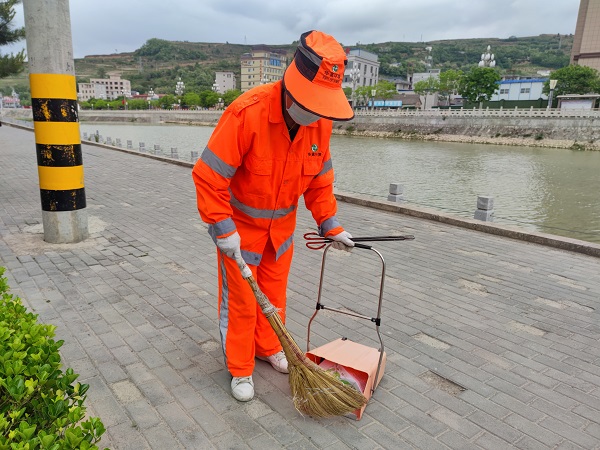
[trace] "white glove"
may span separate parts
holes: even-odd
[[[331,245],[334,249],[340,250],[351,251],[355,244],[351,239],[352,235],[346,231],[343,231],[335,235],[328,236],[328,238],[332,239],[333,241]]]
[[[217,238],[217,245],[220,250],[227,256],[231,258],[235,259],[244,279],[252,276],[252,272],[242,258],[240,244],[241,246],[241,239],[239,234],[237,231],[230,235],[224,238]]]
[[[239,234],[236,230],[234,233],[224,238],[217,238],[217,245],[220,250],[227,256],[238,261],[243,261],[240,247],[241,243],[241,239]]]

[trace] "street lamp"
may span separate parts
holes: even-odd
[[[549,92],[548,103],[547,108],[548,110],[552,108],[553,94],[555,88],[558,80],[551,80],[553,79],[549,80],[549,86],[550,90]]]
[[[496,63],[494,54],[492,53],[491,52],[491,47],[492,46],[488,45],[485,53],[482,54],[480,62],[478,64],[479,67],[495,67]]]
[[[353,62],[353,66],[350,71],[350,75],[352,83],[352,96],[351,94],[352,105],[353,109],[356,109],[356,87],[359,80],[359,71],[358,67],[354,67],[354,63]]]
[[[125,110],[127,110],[128,103],[126,99],[127,97],[127,92],[124,90],[122,90],[120,91],[123,98],[122,102],[122,106],[123,104]]]
[[[177,96],[181,96],[183,93],[185,86],[183,82],[181,81],[181,77],[179,77],[177,82],[176,85],[175,92]]]
[[[148,109],[151,109],[151,101],[155,94],[152,87],[151,87],[148,92],[147,100],[148,102]]]
[[[373,112],[375,112],[375,105],[374,101],[377,91],[376,89],[372,89],[371,92],[372,98],[372,102]]]
[[[215,82],[212,86],[213,93],[214,92],[218,94],[219,92],[219,85]],[[217,104],[215,107],[215,109],[218,109],[219,107],[220,101],[220,97]]]
[[[17,101],[19,97],[15,90],[13,88],[12,94],[12,98],[13,108],[17,109]]]

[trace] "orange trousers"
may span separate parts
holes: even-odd
[[[262,312],[247,281],[243,279],[235,260],[226,256],[217,249],[218,257],[219,287],[219,326],[223,350],[227,367],[233,377],[243,377],[252,375],[255,363],[255,356],[269,356],[280,351],[282,347],[276,334]],[[288,277],[293,253],[293,244],[276,262],[274,249],[269,239],[259,266],[249,266],[261,290],[278,310],[280,315],[285,324],[286,293]]]

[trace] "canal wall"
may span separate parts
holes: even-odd
[[[557,111],[523,110],[517,111],[479,110],[451,111],[430,110],[426,111],[358,113],[352,121],[334,123],[334,134],[419,140],[542,147],[569,148],[580,150],[600,150],[600,117],[595,110],[578,114]],[[167,123],[214,126],[221,116],[222,111],[163,110],[133,111],[103,111],[81,110],[80,117],[81,122]],[[4,108],[2,115],[18,119],[31,120],[31,109],[8,109]]]
[[[357,115],[352,121],[335,123],[335,132],[339,134],[438,141],[543,147],[572,148],[579,150],[600,150],[600,117],[592,116],[529,116],[525,113],[514,116],[500,114],[487,116],[485,111],[479,112],[468,111],[469,114],[455,115],[438,114],[392,115]]]

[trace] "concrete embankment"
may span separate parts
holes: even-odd
[[[334,133],[346,135],[385,138],[506,145],[540,147],[567,148],[578,150],[600,150],[600,146],[597,142],[600,138],[600,117],[583,113],[579,116],[546,116],[522,111],[519,115],[495,114],[484,111],[480,112],[466,111],[462,114],[443,114],[438,111],[420,111],[413,114],[397,114],[385,112],[378,114],[359,114],[351,121],[334,123]],[[81,122],[163,123],[176,123],[203,126],[215,126],[221,115],[222,111],[160,110],[134,111],[99,111],[81,110],[80,115]],[[31,120],[31,110],[21,109],[14,110],[4,109],[3,115],[19,119]]]

